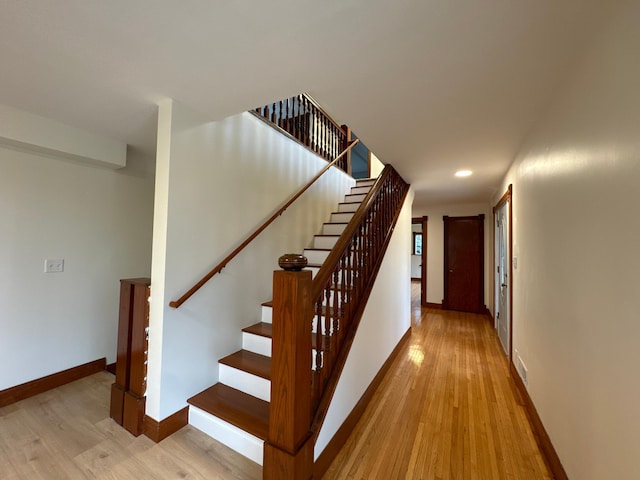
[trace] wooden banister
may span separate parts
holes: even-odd
[[[367,194],[352,218],[336,243],[320,269],[314,279],[311,293],[313,298],[318,298],[324,286],[327,282],[340,258],[344,253],[366,214],[370,209],[374,199],[384,183],[391,173],[391,167],[385,168],[372,187]]]
[[[343,151],[328,164],[305,185],[293,195],[266,221],[251,234],[217,265],[184,294],[177,300],[169,302],[169,306],[175,308],[179,307],[214,276],[222,271],[230,261],[234,258],[275,220],[308,189],[327,171],[338,162],[360,141],[356,139],[349,143]]]
[[[269,429],[274,435],[265,446],[264,479],[307,479],[309,468],[314,459],[308,452],[315,443],[346,360],[358,326],[404,203],[409,187],[391,165],[387,165],[363,201],[309,286],[309,275],[304,276],[304,272],[290,273],[286,278],[289,283],[283,285],[284,272],[274,272],[273,334],[272,339],[272,367],[287,374],[271,375],[271,412]],[[298,432],[289,443],[276,448],[283,432]],[[299,372],[301,367],[310,368],[311,383]],[[302,389],[310,389],[309,395],[302,393]],[[284,352],[290,362],[284,363]],[[301,399],[300,403],[292,402],[293,398]],[[290,410],[295,403],[296,410]]]

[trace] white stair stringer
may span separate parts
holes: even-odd
[[[191,405],[189,409],[189,424],[237,452],[241,454],[260,465],[263,465],[263,457],[264,441],[257,437],[227,422],[196,407]]]

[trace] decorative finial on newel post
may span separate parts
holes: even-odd
[[[281,268],[286,271],[300,271],[308,265],[308,261],[306,257],[300,254],[291,253],[287,253],[278,258],[278,263]]]
[[[302,255],[289,253],[280,257],[277,262],[282,269],[274,271],[273,280],[272,345],[271,368],[271,396],[268,438],[264,445],[263,480],[306,480],[311,478],[313,463],[313,439],[311,435],[311,387],[312,327],[313,309],[311,297],[312,275],[310,270],[303,270],[308,264],[307,258]]]

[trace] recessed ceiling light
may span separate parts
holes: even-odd
[[[455,174],[456,177],[466,177],[471,176],[473,172],[469,170],[459,170],[461,171],[457,171]]]

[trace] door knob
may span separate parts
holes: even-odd
[[[504,283],[500,285],[505,288],[508,286],[506,285],[508,284]]]

